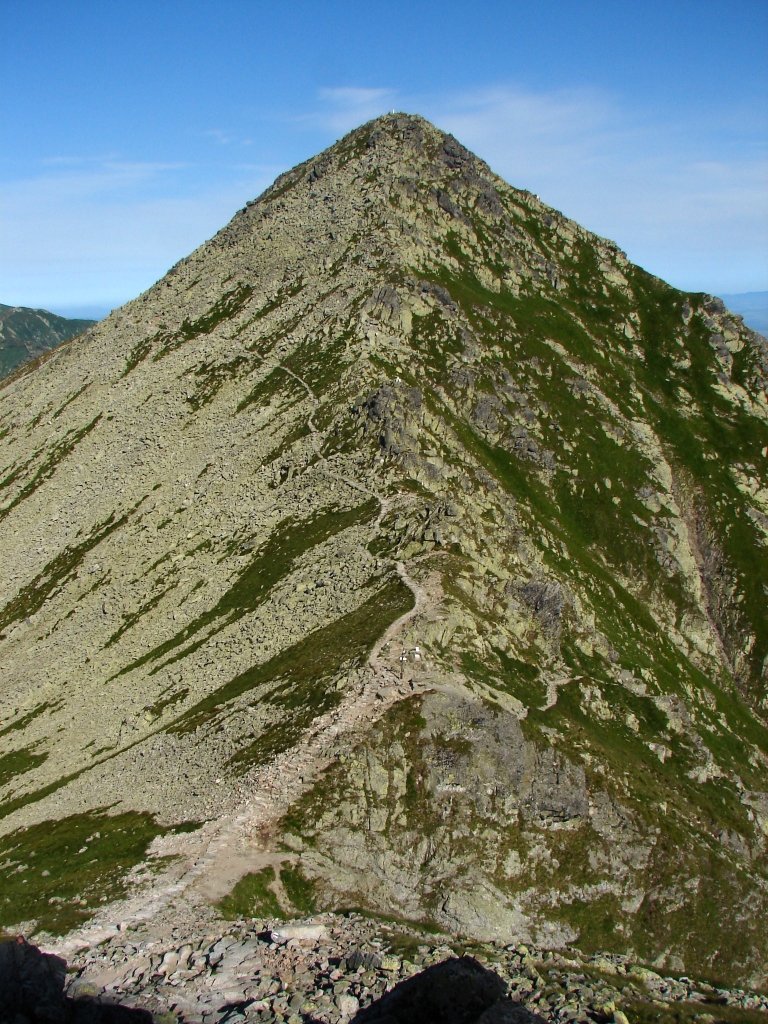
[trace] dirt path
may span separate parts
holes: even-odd
[[[299,744],[252,771],[242,780],[252,795],[233,811],[207,823],[195,833],[169,836],[155,842],[152,854],[174,858],[169,866],[142,885],[130,898],[109,906],[88,925],[69,934],[54,947],[64,955],[100,943],[125,928],[157,919],[160,930],[169,930],[169,920],[183,921],[196,914],[210,912],[210,905],[225,896],[244,875],[270,865],[276,867],[294,857],[289,853],[277,853],[271,841],[281,817],[335,759],[340,738],[354,744],[358,736],[397,702],[420,691],[444,687],[445,675],[435,676],[426,664],[405,663],[403,638],[411,624],[436,609],[443,597],[437,573],[428,574],[423,582],[413,578],[404,562],[392,560],[393,568],[413,596],[413,606],[390,625],[372,648],[365,665],[351,676],[352,688],[335,708],[316,718],[304,733]],[[313,407],[306,421],[318,456],[331,477],[379,501],[379,512],[372,530],[376,536],[394,500],[335,471],[322,453],[322,437],[313,419],[319,403],[308,383],[284,365],[282,369],[305,389]]]
[[[391,659],[384,658],[382,652],[397,636],[402,634],[409,623],[424,613],[426,608],[436,606],[442,597],[436,575],[430,580],[431,586],[427,587],[412,577],[403,561],[392,561],[400,579],[413,595],[415,605],[390,625],[375,645],[368,659],[369,666],[378,674],[392,671]],[[280,364],[280,368],[305,390],[312,404],[312,410],[306,421],[311,434],[318,459],[325,464],[327,470],[331,476],[350,487],[375,499],[380,506],[373,530],[374,537],[379,533],[384,518],[392,508],[393,500],[390,496],[384,495],[332,469],[322,451],[322,436],[314,421],[314,415],[319,405],[319,401],[307,382],[292,370]]]

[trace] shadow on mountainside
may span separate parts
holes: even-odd
[[[94,1001],[86,998],[72,999],[64,994],[67,964],[65,960],[52,954],[46,954],[20,937],[14,940],[0,941],[0,1024],[152,1024],[154,1018],[148,1011]]]
[[[506,996],[506,986],[498,975],[484,967],[472,957],[465,956],[436,964],[402,982],[375,1003],[359,1012],[350,1024],[544,1024],[544,1020]]]

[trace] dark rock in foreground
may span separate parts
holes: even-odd
[[[142,1010],[85,999],[74,999],[65,994],[66,962],[58,956],[41,952],[38,948],[21,938],[0,942],[0,1024],[94,1024],[152,1024],[152,1015]]]
[[[506,987],[497,974],[485,968],[473,957],[464,957],[443,961],[402,982],[370,1007],[360,1012],[355,1019],[355,1024],[425,1024],[428,1020],[446,1024],[513,1024],[543,1024],[542,1019],[532,1014],[519,1004],[505,998]]]

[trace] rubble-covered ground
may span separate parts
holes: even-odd
[[[105,1004],[146,1010],[157,1024],[177,1022],[278,1024],[361,1024],[365,1021],[400,1024],[414,1020],[439,1024],[485,1024],[532,1021],[521,1007],[549,1022],[597,1022],[601,1024],[663,1020],[692,1021],[709,1024],[719,1021],[766,1021],[768,994],[722,987],[717,982],[665,977],[624,956],[605,954],[586,955],[573,948],[553,952],[523,945],[467,944],[392,921],[375,920],[352,913],[318,915],[303,921],[247,920],[202,936],[196,927],[190,936],[178,928],[170,941],[153,941],[146,933],[123,931],[101,946],[73,955],[68,966],[66,993],[72,1005]],[[448,1007],[436,1008],[436,1001],[454,986],[459,986]],[[414,999],[422,1015],[413,1018]],[[436,973],[435,965],[453,961]]]

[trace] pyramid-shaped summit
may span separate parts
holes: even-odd
[[[678,292],[627,261],[622,251],[500,179],[455,140],[416,116],[380,117],[285,175],[150,290],[0,390],[1,859],[5,866],[0,925],[97,937],[115,921],[193,919],[214,909],[250,872],[250,914],[295,913],[354,906],[479,938],[620,951],[675,969],[765,983],[768,790],[766,712],[767,346],[713,297]],[[128,872],[147,857],[155,872],[142,888]]]

